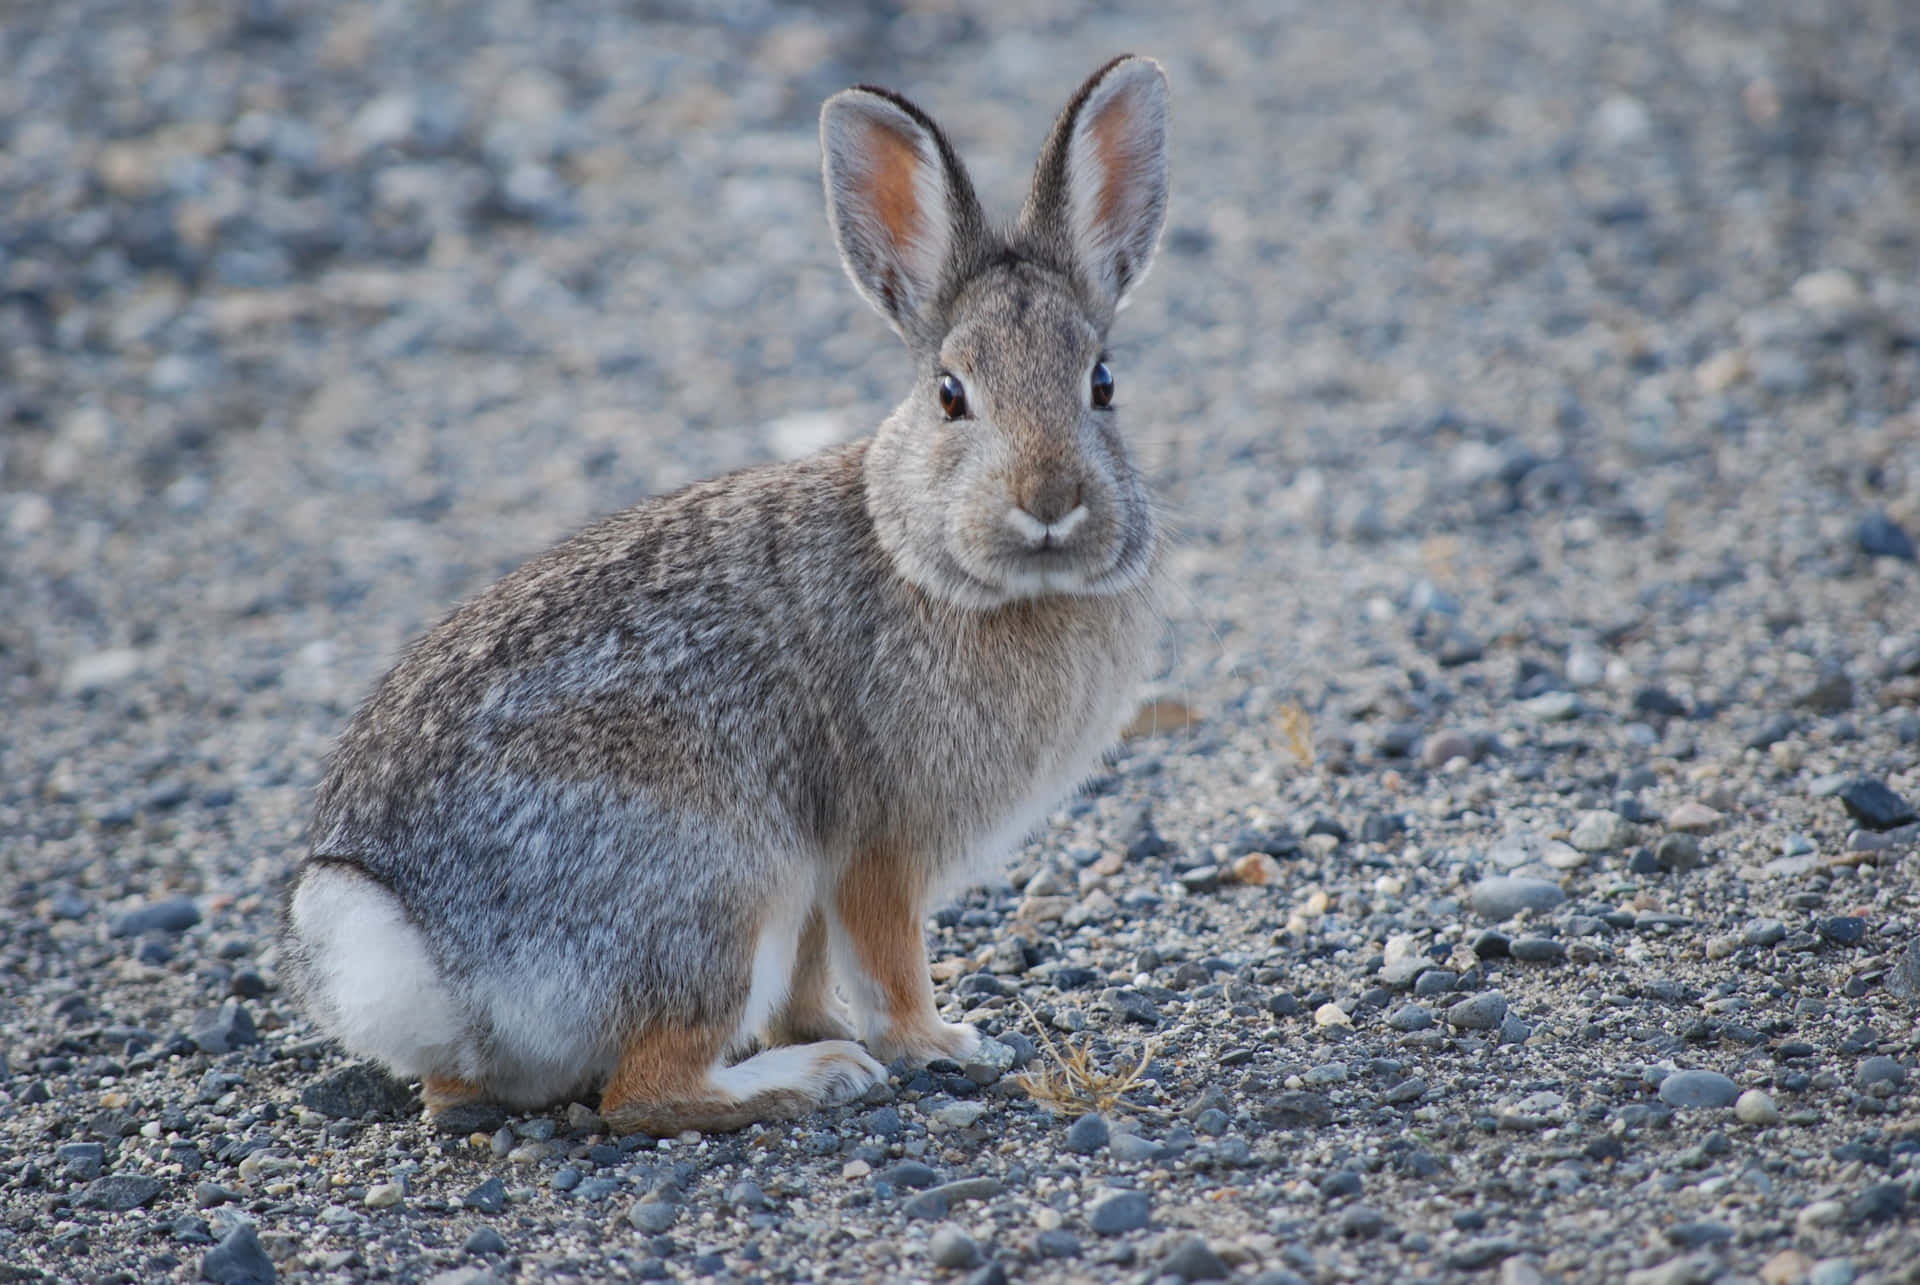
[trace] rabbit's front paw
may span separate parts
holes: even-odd
[[[934,1020],[910,1025],[900,1025],[867,1041],[877,1057],[889,1062],[901,1056],[917,1064],[944,1058],[964,1063],[979,1049],[982,1036],[971,1025],[947,1023]]]

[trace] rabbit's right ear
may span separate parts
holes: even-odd
[[[1068,103],[1042,151],[1029,197],[1019,222],[1019,236],[1029,249],[1072,268],[1109,319],[1144,277],[1153,260],[1166,213],[1168,194],[1167,133],[1169,88],[1160,64],[1149,58],[1122,55],[1097,71]]]
[[[958,279],[961,260],[983,241],[985,224],[969,178],[937,126],[912,103],[885,90],[862,86],[836,93],[821,109],[823,168],[829,222],[846,270],[861,292],[909,342],[926,337],[945,286]]]

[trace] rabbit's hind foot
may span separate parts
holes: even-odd
[[[480,1085],[458,1077],[435,1075],[429,1075],[424,1078],[422,1098],[429,1116],[437,1115],[453,1107],[490,1100],[487,1091]]]
[[[718,1060],[730,1032],[721,1029],[658,1027],[643,1034],[630,1045],[602,1094],[600,1112],[614,1132],[671,1136],[687,1130],[727,1133],[755,1122],[790,1119],[856,1099],[886,1078],[886,1071],[856,1043],[834,1040],[772,1048],[728,1067]]]

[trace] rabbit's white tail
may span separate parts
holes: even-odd
[[[422,936],[392,894],[375,881],[340,863],[315,863],[305,871],[289,908],[291,934],[305,965],[307,999],[316,1017],[352,1051],[380,1058],[402,1077],[419,1077],[446,1069],[465,1040],[466,1026],[459,1007],[432,960]]]

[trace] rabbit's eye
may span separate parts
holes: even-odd
[[[1091,398],[1093,407],[1104,409],[1111,406],[1114,393],[1114,378],[1110,369],[1104,361],[1100,361],[1093,367],[1090,378]]]
[[[943,373],[939,381],[938,394],[941,407],[948,420],[957,420],[968,417],[968,406],[964,387],[959,379],[951,373]]]

